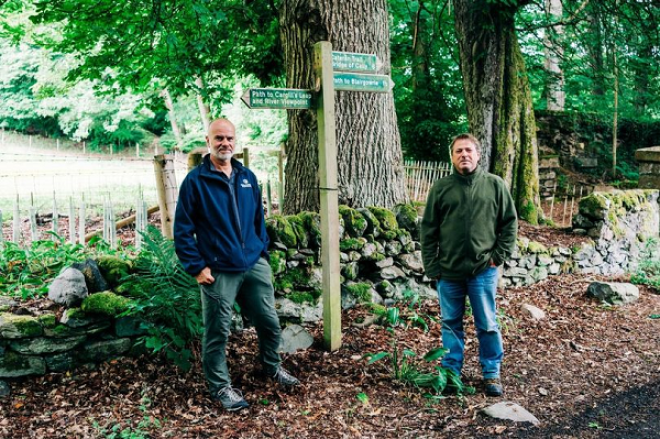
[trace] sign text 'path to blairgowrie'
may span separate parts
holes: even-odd
[[[386,75],[374,75],[347,73],[338,73],[334,72],[334,86],[335,90],[346,91],[380,92],[387,92],[391,90],[394,84],[390,77]]]
[[[376,73],[382,66],[382,64],[375,54],[368,54],[345,52],[332,51],[332,63],[334,71],[343,71],[369,73]]]
[[[312,108],[312,95],[309,91],[301,89],[256,88],[246,90],[241,99],[250,109],[308,109]]]

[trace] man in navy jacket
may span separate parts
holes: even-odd
[[[195,278],[200,285],[204,323],[203,366],[212,399],[221,403],[226,410],[235,411],[249,406],[240,392],[232,387],[226,360],[226,345],[229,334],[234,301],[240,305],[242,311],[255,325],[259,341],[260,351],[259,357],[265,372],[278,382],[289,387],[300,383],[281,366],[278,351],[281,338],[281,329],[274,305],[274,291],[267,250],[269,241],[266,231],[261,195],[255,174],[232,157],[235,144],[235,126],[227,119],[217,119],[210,124],[206,141],[210,154],[204,157],[203,162],[188,174],[181,186],[174,222],[174,240],[177,254],[186,271]]]

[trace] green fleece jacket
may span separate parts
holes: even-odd
[[[500,266],[515,250],[517,231],[517,216],[512,198],[503,180],[499,177],[478,169],[466,177],[457,172],[436,182],[430,191],[421,225],[421,237],[422,257],[426,273],[429,278],[441,278],[449,280],[460,280],[476,275],[488,267],[491,261]]]

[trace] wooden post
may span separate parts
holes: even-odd
[[[4,240],[3,227],[3,218],[2,211],[0,208],[0,248],[2,248]]]
[[[58,138],[56,141],[56,148],[58,152],[60,149],[60,141]]]
[[[243,163],[243,165],[247,168],[249,168],[250,162],[249,149],[248,147],[244,147],[242,151]]]
[[[317,110],[318,126],[320,190],[320,209],[322,242],[321,249],[323,296],[323,313],[324,341],[326,348],[332,351],[339,349],[342,343],[341,320],[340,264],[339,257],[339,222],[337,172],[337,156],[334,101],[335,97],[334,88],[331,42],[319,42],[314,45],[314,69],[317,81],[320,85]]]
[[[21,225],[20,218],[19,198],[17,194],[14,206],[13,226],[12,233],[12,241],[17,244],[19,243],[20,239],[21,232],[20,227]]]
[[[136,142],[135,146],[136,152],[136,157],[140,158],[140,152],[139,143]]]
[[[57,236],[59,231],[59,215],[57,207],[56,194],[54,190],[53,192],[53,209],[52,226],[52,230],[54,234],[52,237],[52,240],[57,240]]]
[[[174,166],[174,161],[171,155],[157,155],[154,159],[154,166],[158,196],[158,201],[161,214],[161,227],[164,236],[169,239],[173,239],[173,226],[174,216],[178,194],[178,187],[176,183],[176,178]]]
[[[267,211],[267,215],[265,216],[271,216],[272,214],[272,191],[270,178],[267,179],[266,187],[266,191]]]
[[[208,153],[208,147],[200,147],[193,150],[189,152],[187,160],[187,168],[188,172],[189,172],[203,162],[203,156]]]
[[[86,141],[83,141],[83,154],[86,154]]]
[[[31,204],[29,210],[29,220],[30,226],[31,242],[33,243],[39,239],[38,234],[36,220],[36,210],[34,206],[33,195],[31,193]]]
[[[85,220],[86,214],[86,209],[84,196],[80,203],[79,214],[79,228],[78,241],[81,245],[85,246],[85,238],[86,218]]]
[[[71,196],[69,199],[69,242],[74,245],[76,241],[76,229],[75,224],[76,220],[76,216],[75,207]]]

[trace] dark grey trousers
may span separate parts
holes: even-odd
[[[249,271],[241,273],[221,272],[211,272],[215,279],[213,285],[200,285],[204,326],[203,349],[203,369],[212,395],[231,383],[226,357],[226,347],[229,334],[234,302],[238,303],[242,312],[255,326],[259,342],[259,359],[267,373],[275,373],[281,361],[278,352],[281,339],[281,329],[274,305],[274,291],[270,266],[265,259],[260,258],[256,265]]]

